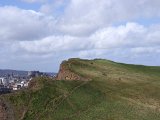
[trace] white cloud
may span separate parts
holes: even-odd
[[[42,37],[44,37],[50,34],[51,34],[52,30],[54,26],[54,19],[50,17],[46,17],[46,16],[40,13],[36,12],[32,10],[23,10],[16,7],[6,6],[4,7],[0,7],[0,25],[1,27],[0,32],[1,40],[6,40],[10,41],[15,40],[29,40],[38,39]]]
[[[67,51],[79,51],[85,49],[87,49],[89,46],[89,42],[86,38],[80,38],[69,36],[50,36],[48,37],[40,40],[32,41],[23,41],[19,42],[19,47],[17,48],[21,48],[21,49],[31,53],[35,53],[39,54],[41,53],[45,54],[54,52]],[[85,40],[86,39],[86,41],[83,41],[83,44],[82,41],[83,40]]]
[[[158,49],[160,46],[160,30],[155,26],[157,25],[153,26],[146,27],[137,23],[127,23],[126,25],[122,25],[115,27],[108,27],[101,29],[97,30],[96,32],[91,35],[87,37],[74,37],[66,35],[62,35],[56,36],[53,35],[45,38],[33,41],[21,41],[19,45],[20,48],[31,53],[44,53],[44,54],[48,53],[66,51],[83,51],[88,50],[97,49],[98,53],[99,54],[103,49],[110,50],[118,49],[119,51],[119,47],[123,52],[123,49],[128,49],[132,52],[140,53],[142,52],[137,52],[138,48],[143,48],[143,52],[145,49],[148,50],[148,47],[153,49],[152,52],[154,49]],[[158,51],[154,51],[155,52],[159,53]],[[159,37],[158,35],[159,32]],[[85,54],[87,53],[86,51]]]
[[[160,46],[155,46],[157,47],[139,47],[133,48],[131,49],[132,53],[137,54],[135,55],[140,54],[146,54],[144,55],[148,54],[149,55],[153,53],[157,53],[160,54]]]
[[[100,28],[107,27],[108,25],[112,25],[116,23],[126,22],[144,18],[148,18],[147,19],[160,17],[160,13],[156,11],[160,11],[160,1],[158,0],[152,0],[154,1],[148,0],[139,1],[137,0],[118,0],[120,1],[114,0],[102,0],[98,2],[96,1],[98,0],[86,0],[88,1],[80,0],[71,0],[69,5],[66,8],[64,14],[59,22],[59,30],[68,34],[75,35],[81,35],[87,36],[85,35],[91,34],[95,31]]]
[[[67,3],[68,5],[70,0],[53,0],[49,2],[47,2],[44,4],[42,4],[41,8],[40,6],[40,11],[43,13],[47,14],[51,14],[55,16],[58,16],[62,14],[63,12],[63,11],[67,5]]]
[[[93,42],[95,46],[95,48],[105,49],[109,49],[125,47],[132,47],[146,44],[145,40],[144,38],[148,28],[146,28],[143,26],[136,23],[127,23],[126,25],[122,25],[115,27],[109,27],[102,29],[98,30],[96,33],[91,36]]]

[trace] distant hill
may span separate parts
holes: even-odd
[[[9,74],[11,75],[12,74],[22,76],[27,76],[28,75],[28,71],[16,70],[4,69],[0,69],[0,74],[1,78],[3,76],[5,76]],[[47,72],[43,72],[46,73],[50,75],[55,75],[56,73]]]
[[[71,59],[62,63],[56,80],[45,78],[37,78],[32,81],[28,90],[20,91],[19,92],[1,96],[8,104],[13,107],[14,113],[14,119],[29,120],[95,120],[159,120],[160,116],[160,67],[156,67],[139,65],[133,65],[113,62],[113,61],[97,59],[93,60]]]
[[[24,71],[16,70],[4,69],[5,70],[0,69],[0,76],[4,76],[8,74],[11,74],[23,76],[27,76],[28,72],[29,71]]]

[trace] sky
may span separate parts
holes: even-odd
[[[112,60],[118,62],[133,64],[139,64],[155,66],[160,66],[160,4],[160,0],[4,0],[0,2],[0,57],[1,55],[0,64],[0,69],[7,69],[30,70],[37,70],[49,72],[57,72],[59,68],[59,64],[64,60],[71,58],[77,58],[90,59],[99,58]]]

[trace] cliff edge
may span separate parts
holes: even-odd
[[[60,66],[59,71],[57,75],[56,80],[81,80],[86,81],[90,79],[83,77],[77,73],[72,69],[73,65],[77,62],[75,61],[79,58],[71,58],[73,59],[69,59],[68,61],[63,61]]]

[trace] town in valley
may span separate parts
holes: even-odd
[[[29,71],[24,74],[20,74],[17,72],[18,73],[13,72],[7,73],[7,72],[3,74],[0,75],[0,94],[10,93],[10,92],[19,90],[27,88],[31,80],[36,77],[47,77],[54,78],[55,76],[55,74],[53,73],[47,73],[36,71]]]

